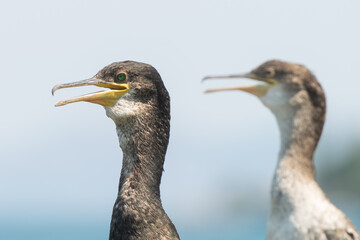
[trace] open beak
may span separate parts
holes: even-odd
[[[69,88],[74,87],[91,85],[105,88],[109,88],[109,90],[106,90],[81,96],[68,99],[59,102],[54,106],[62,106],[67,104],[76,102],[83,101],[99,104],[103,106],[112,106],[116,103],[119,98],[128,92],[130,88],[128,84],[121,84],[112,82],[108,82],[101,79],[98,79],[94,77],[86,80],[70,83],[57,85],[53,87],[52,92],[52,96],[58,89],[65,88]]]
[[[233,75],[213,76],[207,76],[203,78],[203,82],[204,80],[213,79],[219,79],[224,78],[228,79],[233,78],[247,78],[256,80],[264,82],[264,84],[260,84],[248,86],[232,87],[228,88],[224,88],[212,89],[205,91],[205,93],[209,93],[221,91],[238,90],[244,91],[252,94],[258,97],[264,96],[269,88],[274,86],[277,85],[277,81],[273,79],[261,78],[252,73],[248,73],[244,74]]]

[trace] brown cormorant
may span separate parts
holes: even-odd
[[[257,96],[265,106],[269,108],[275,116],[281,133],[281,145],[278,162],[272,183],[271,194],[271,207],[267,227],[267,240],[282,240],[286,239],[299,240],[359,240],[360,236],[356,229],[344,213],[333,205],[319,186],[315,179],[315,172],[313,162],[313,155],[318,143],[324,125],[326,109],[325,95],[322,88],[314,76],[305,66],[277,60],[272,60],[264,63],[250,72],[245,74],[221,76],[209,76],[204,79],[217,78],[250,78],[264,83],[257,85],[207,90],[211,92],[227,90],[242,90]]]
[[[176,229],[164,210],[160,198],[160,191],[159,187],[163,170],[163,166],[169,138],[170,122],[170,100],[169,95],[157,70],[153,67],[147,64],[131,61],[113,63],[103,68],[93,77],[87,80],[71,83],[57,85],[52,89],[52,93],[59,89],[79,86],[92,85],[110,89],[108,90],[60,101],[56,106],[61,106],[72,102],[85,101],[95,103],[104,106],[106,113],[115,123],[120,145],[123,152],[123,161],[117,198],[113,208],[109,240],[140,240],[179,239]]]

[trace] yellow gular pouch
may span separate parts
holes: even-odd
[[[71,103],[82,101],[90,102],[104,106],[110,107],[114,105],[118,100],[121,97],[125,94],[130,90],[130,86],[128,84],[122,83],[104,82],[106,81],[99,79],[94,78],[90,79],[77,82],[57,85],[52,89],[52,93],[61,88],[66,88],[82,86],[90,85],[94,85],[100,87],[109,88],[109,90],[96,92],[89,94],[60,101],[55,105],[56,107],[65,105]]]

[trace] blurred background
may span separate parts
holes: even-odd
[[[201,83],[202,77],[209,74],[245,73],[263,62],[273,58],[305,64],[318,78],[326,92],[328,107],[326,124],[315,158],[318,181],[329,197],[360,229],[360,87],[359,66],[360,62],[359,1],[310,1],[263,0],[241,1],[230,0],[168,1],[100,1],[70,0],[56,1],[34,0],[17,0],[0,2],[0,74],[1,78],[0,157],[0,239],[12,240],[19,239],[37,240],[107,239],[112,209],[116,197],[122,159],[114,124],[106,115],[102,106],[85,103],[78,103],[59,108],[54,107],[56,101],[94,91],[91,87],[69,89],[57,92],[55,97],[51,96],[51,88],[56,84],[81,80],[92,76],[102,67],[115,61],[134,60],[152,64],[160,73],[171,96],[172,115],[170,140],[161,187],[164,208],[176,226],[182,239],[264,239],[269,202],[270,184],[276,162],[279,145],[279,132],[273,115],[254,97],[241,92],[226,92],[214,94],[203,94],[204,90],[216,87],[246,85],[248,80],[212,81]]]

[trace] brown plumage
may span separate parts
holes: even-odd
[[[285,239],[302,240],[360,240],[360,236],[356,229],[344,214],[330,202],[315,180],[315,172],[313,164],[313,155],[321,135],[325,119],[326,107],[325,95],[321,86],[313,75],[305,66],[277,60],[271,60],[263,64],[246,74],[223,76],[211,76],[205,78],[232,78],[243,77],[265,82],[265,84],[252,86],[210,90],[211,92],[225,90],[242,90],[255,95],[274,113],[280,129],[281,137],[281,145],[277,167],[273,179],[271,191],[271,207],[267,227],[267,240],[281,240]]]

